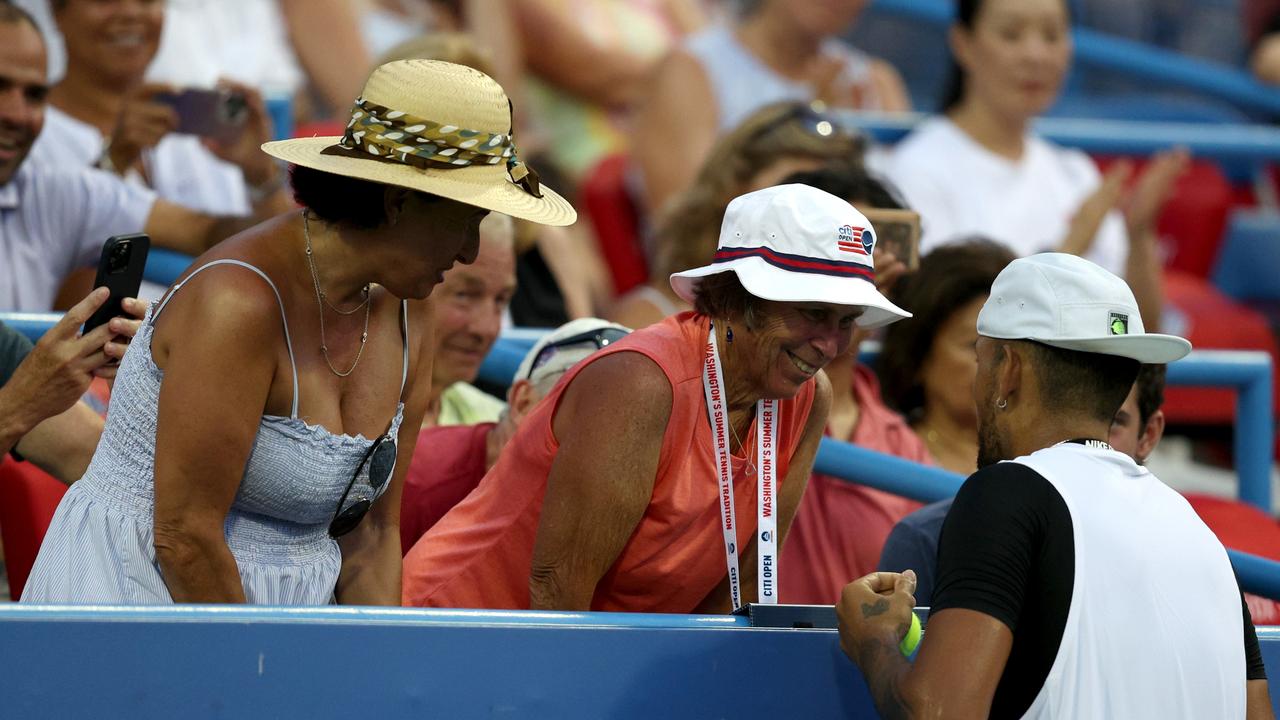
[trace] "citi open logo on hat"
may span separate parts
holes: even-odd
[[[841,251],[865,256],[870,255],[873,249],[875,240],[874,233],[870,228],[855,227],[850,225],[843,225],[838,230],[837,244]]]
[[[1125,314],[1113,312],[1109,316],[1109,331],[1111,335],[1128,335],[1129,316]]]

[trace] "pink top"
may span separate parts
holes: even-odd
[[[702,361],[710,323],[706,317],[686,312],[632,334],[573,368],[548,396],[535,407],[479,486],[423,536],[404,558],[403,604],[437,607],[520,609],[529,607],[529,579],[534,543],[549,470],[559,445],[551,424],[563,391],[586,365],[614,352],[639,352],[657,363],[672,384],[673,404],[663,443],[650,505],[614,564],[599,583],[591,606],[592,610],[685,613],[692,611],[727,576],[713,451],[702,381]],[[802,436],[813,400],[814,382],[806,382],[795,397],[781,402],[779,484],[784,482],[791,457]],[[756,526],[756,476],[743,473],[744,458],[733,457],[734,486],[739,546],[743,546],[753,537]]]
[[[400,523],[403,553],[407,553],[421,536],[476,487],[487,471],[487,438],[497,423],[480,423],[475,425],[437,426],[421,430],[418,438],[416,451],[407,473],[402,493]]]
[[[780,573],[780,602],[792,604],[833,604],[838,602],[842,588],[849,582],[875,570],[886,538],[898,520],[922,506],[919,502],[828,476],[813,473],[781,554]],[[869,368],[857,365],[853,377],[853,392],[860,409],[860,415],[849,441],[858,446],[925,464],[933,463],[924,443],[897,413],[888,408],[881,399],[877,380]]]

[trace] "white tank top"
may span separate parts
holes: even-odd
[[[748,116],[764,106],[781,101],[812,101],[816,96],[811,86],[779,75],[738,42],[730,26],[717,25],[692,36],[685,43],[686,50],[699,60],[708,78],[718,108],[718,128],[721,133],[735,128]],[[852,98],[855,90],[860,99],[859,109],[881,110],[881,100],[876,96],[871,79],[871,62],[869,56],[836,39],[827,39],[821,51],[844,59],[844,69],[834,83],[835,87],[849,88]]]
[[[1246,671],[1240,594],[1225,549],[1181,496],[1122,453],[1070,443],[1051,447],[1015,460],[1044,476],[1062,495],[1072,519],[1075,551],[1073,595],[1059,650],[1043,687],[1024,718],[1110,718],[1166,720],[1181,718],[1244,718],[1246,709]]]

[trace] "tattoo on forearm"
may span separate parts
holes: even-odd
[[[888,611],[890,606],[888,599],[882,598],[873,604],[862,604],[861,608],[862,614],[864,619],[880,615]]]
[[[888,643],[880,639],[868,638],[861,642],[858,648],[858,662],[868,686],[879,714],[885,720],[907,720],[913,716],[913,708],[902,692],[901,683],[910,667],[895,643]],[[875,610],[876,606],[863,605],[863,611]]]

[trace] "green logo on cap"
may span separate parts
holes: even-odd
[[[1127,335],[1129,322],[1128,315],[1119,313],[1111,313],[1110,318],[1109,327],[1111,335]]]

